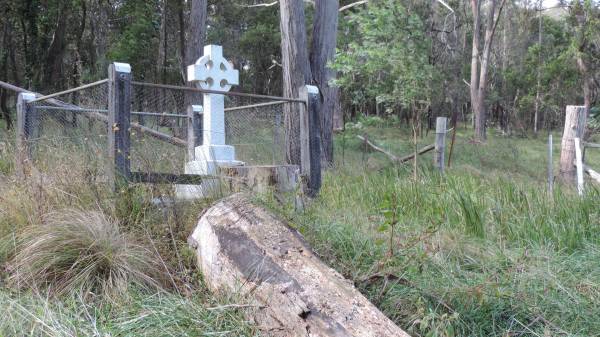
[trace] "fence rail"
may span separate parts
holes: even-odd
[[[228,96],[233,96],[250,98],[263,99],[275,100],[280,101],[302,103],[306,104],[306,100],[266,95],[244,93],[234,92],[225,92],[198,88],[179,86],[149,83],[132,81],[131,84],[139,86],[149,87],[163,89],[179,90],[192,92],[196,92],[206,94],[216,94]]]
[[[585,152],[586,148],[600,148],[600,144],[591,143],[587,142],[583,142],[580,138],[574,138],[575,148],[575,156],[576,158],[574,164],[576,168],[577,176],[577,187],[579,195],[583,195],[584,191],[584,179],[583,174],[586,173],[596,182],[600,183],[600,173],[594,170],[590,167],[585,164]]]

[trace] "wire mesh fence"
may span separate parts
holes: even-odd
[[[36,100],[28,104],[28,112],[33,118],[30,123],[33,131],[27,138],[26,143],[33,165],[39,172],[68,171],[93,176],[95,180],[104,181],[110,169],[108,134],[115,126],[108,125],[109,93],[110,82],[105,81],[98,84],[70,92]],[[203,105],[203,93],[180,87],[166,87],[132,84],[130,114],[130,148],[129,158],[132,172],[184,174],[186,163],[190,160],[187,147],[188,137],[188,105]],[[285,107],[291,107],[301,102],[286,102],[263,98],[236,96],[225,96],[225,144],[235,148],[235,159],[245,165],[286,165],[286,139],[290,138],[286,133]]]
[[[28,129],[32,131],[26,139],[26,145],[29,151],[33,166],[42,173],[61,172],[67,172],[79,176],[85,176],[92,179],[105,177],[108,163],[106,154],[107,144],[107,110],[108,98],[107,83],[102,84],[70,93],[29,103],[28,112],[33,118],[27,119],[31,124]]]
[[[285,131],[283,119],[283,103],[273,104],[263,99],[245,97],[225,96],[224,120],[225,145],[234,146],[236,159],[247,165],[276,165],[285,164]],[[203,105],[203,93],[187,91],[181,88],[167,88],[133,85],[132,104],[132,121],[161,133],[186,141],[188,129],[187,108],[191,105]],[[186,159],[186,148],[163,142],[143,133],[133,134],[131,150],[132,170],[141,170],[147,172],[166,172],[179,173],[183,170]],[[216,132],[213,130],[205,130],[202,126],[201,132]]]

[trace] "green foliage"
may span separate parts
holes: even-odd
[[[281,94],[281,68],[275,65],[281,62],[281,41],[278,6],[251,8],[246,8],[235,2],[225,1],[208,1],[213,14],[207,34],[207,43],[222,45],[228,57],[240,71],[240,83],[244,91],[251,92]]]
[[[20,294],[10,293],[0,289],[0,329],[0,336],[12,336],[16,337],[37,336],[71,337],[78,336],[259,336],[244,318],[242,309],[228,308],[226,304],[237,299],[215,299],[208,296],[208,290],[190,296],[182,297],[176,294],[163,293],[149,294],[141,289],[131,287],[124,298],[109,303],[103,302],[89,302],[76,295],[70,295],[60,299],[49,300],[42,295],[24,293]]]
[[[539,108],[547,126],[560,125],[564,114],[564,105],[573,103],[573,95],[581,94],[579,75],[569,50],[570,42],[569,28],[564,21],[558,21],[549,17],[543,17],[543,42],[541,46],[537,43],[531,45],[527,50],[522,64],[516,63],[508,67],[504,73],[506,90],[519,94],[516,108],[519,119],[525,121],[533,120],[533,113],[535,109],[536,97],[538,90],[538,73],[540,76],[539,90],[541,94]],[[536,34],[538,29],[536,17],[531,23]],[[503,100],[503,96],[496,99]]]
[[[158,1],[134,0],[127,0],[117,9],[117,17],[120,25],[119,34],[108,53],[108,59],[116,61],[130,63],[135,70],[136,78],[142,80],[148,76],[151,76],[156,68],[155,63],[157,60],[149,55],[149,51],[157,50],[158,46],[158,33],[160,26],[160,18],[158,10]]]
[[[363,162],[359,142],[336,148],[345,152],[344,164],[339,154],[336,168],[325,173],[323,190],[318,200],[310,205],[305,214],[286,213],[305,235],[320,256],[353,282],[380,308],[401,327],[416,336],[505,336],[522,334],[526,336],[589,336],[596,335],[600,325],[596,318],[600,313],[596,298],[600,275],[596,259],[600,257],[600,205],[597,190],[590,184],[587,195],[580,199],[574,191],[556,186],[554,195],[549,195],[545,186],[545,140],[499,138],[492,133],[485,148],[467,141],[470,129],[458,132],[453,164],[444,177],[429,173],[431,156],[422,156],[419,181],[413,181],[410,167],[393,167],[384,155],[371,152]],[[378,143],[390,144],[391,151],[399,155],[411,152],[410,130],[370,127],[364,129]],[[393,242],[394,255],[389,255],[391,223],[395,223]],[[589,165],[600,165],[599,161],[590,155]],[[396,222],[391,210],[398,209]],[[368,169],[374,165],[378,170]]]
[[[347,17],[348,25],[355,28],[359,39],[349,43],[347,48],[338,52],[332,66],[341,74],[335,83],[349,92],[353,104],[360,106],[375,101],[393,106],[400,105],[407,107],[422,101],[430,101],[430,84],[432,80],[432,68],[427,57],[431,43],[425,32],[425,25],[420,16],[408,10],[401,2],[392,0],[370,1],[367,7]]]
[[[458,190],[456,192],[455,201],[460,207],[466,230],[467,233],[476,237],[483,238],[485,237],[485,225],[484,218],[481,212],[482,211],[481,204],[476,202],[469,194],[465,195],[462,191]]]

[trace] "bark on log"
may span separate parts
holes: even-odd
[[[600,183],[600,173],[594,170],[590,167],[586,165],[582,165],[584,170],[595,182]]]
[[[328,337],[352,336],[361,337],[404,337],[408,335],[378,310],[346,280],[338,273],[323,264],[307,245],[299,233],[293,230],[266,210],[247,201],[243,195],[237,194],[216,204],[202,216],[194,232],[189,239],[189,243],[197,251],[198,261],[208,285],[216,292],[238,293],[251,296],[257,309],[249,314],[267,336]]]
[[[280,193],[292,192],[296,190],[299,184],[299,167],[295,165],[282,165],[280,166],[247,166],[225,167],[221,167],[221,173],[231,179],[227,179],[230,186],[230,191],[237,192],[248,190],[259,193],[264,193],[270,190]]]
[[[572,163],[575,161],[575,146],[574,139],[577,138],[583,139],[586,120],[585,108],[581,106],[567,106],[566,111],[566,116],[564,130],[561,145],[560,168],[560,178],[563,183],[574,186],[576,182],[576,170]]]

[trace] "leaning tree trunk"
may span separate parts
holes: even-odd
[[[311,67],[313,79],[320,91],[322,99],[320,120],[321,130],[322,156],[325,162],[329,166],[333,164],[333,123],[335,110],[339,108],[339,88],[330,85],[330,81],[335,78],[335,72],[328,67],[328,63],[334,58],[336,49],[338,21],[339,0],[317,0],[315,13],[311,57]]]
[[[280,19],[281,41],[282,64],[283,70],[283,96],[291,98],[299,98],[299,89],[306,84],[310,83],[312,77],[310,67],[307,48],[307,41],[304,6],[303,1],[291,0],[280,0]],[[300,125],[299,118],[301,108],[300,104],[284,104],[285,125],[286,133],[286,159],[289,164],[300,165]]]
[[[255,205],[239,194],[221,201],[206,211],[188,241],[197,254],[199,264],[206,282],[213,291],[229,294],[248,295],[246,300],[253,309],[246,312],[249,317],[267,337],[409,337],[406,333],[398,327],[365,298],[350,282],[320,261],[298,232],[263,208]]]

